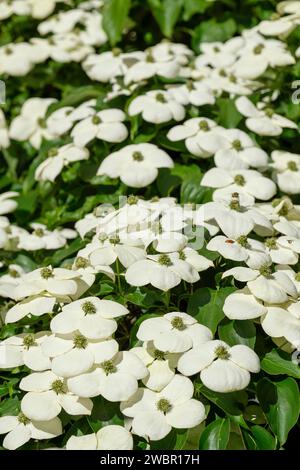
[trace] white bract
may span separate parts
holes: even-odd
[[[183,354],[178,363],[178,371],[185,375],[190,376],[200,372],[200,378],[204,385],[214,391],[222,393],[227,393],[246,388],[250,381],[250,372],[257,373],[260,369],[260,365],[259,358],[253,350],[246,346],[240,344],[230,347],[224,342],[219,340],[213,340],[198,346]]]
[[[90,434],[82,436],[71,436],[68,440],[66,444],[66,450],[71,450],[132,450],[133,446],[133,439],[131,434],[128,430],[121,426],[117,425],[110,425],[102,427],[96,434]]]
[[[288,194],[298,194],[300,191],[300,155],[284,151],[278,151],[272,151],[272,158],[273,162],[271,165],[274,170],[275,179],[281,191],[282,191]]]
[[[128,112],[130,116],[141,114],[144,120],[151,123],[159,124],[173,120],[179,121],[185,118],[185,108],[174,98],[170,92],[162,90],[147,91],[145,95],[141,95],[133,99],[129,105]]]

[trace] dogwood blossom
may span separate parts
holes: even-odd
[[[161,90],[154,90],[152,91],[148,91],[145,95],[141,95],[133,99],[129,105],[128,112],[130,116],[141,114],[144,120],[148,122],[158,124],[170,121],[171,120],[179,121],[185,118],[185,108],[171,96],[173,95],[167,91]]]
[[[71,436],[68,440],[66,444],[66,449],[69,450],[132,450],[133,446],[133,439],[131,434],[128,430],[121,426],[117,425],[110,425],[102,427],[97,433],[95,433],[82,436]]]

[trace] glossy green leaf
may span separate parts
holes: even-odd
[[[230,421],[228,417],[223,419],[219,418],[211,423],[206,427],[201,435],[199,443],[199,450],[225,450],[227,446],[229,440],[230,432]]]

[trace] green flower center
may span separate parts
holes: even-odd
[[[214,46],[213,49],[214,52],[219,53],[220,52],[220,48],[218,46]]]
[[[237,79],[235,75],[231,74],[229,76],[229,81],[232,83],[237,83]]]
[[[231,210],[240,211],[241,208],[239,200],[239,194],[237,193],[233,193],[232,196],[232,198],[230,202],[229,206]]]
[[[113,48],[112,51],[113,56],[115,57],[119,56],[122,52],[123,51],[119,48]]]
[[[291,171],[295,172],[298,171],[298,167],[296,162],[294,161],[289,161],[287,164],[287,168]]]
[[[84,349],[87,347],[88,343],[88,342],[87,338],[82,335],[79,333],[80,334],[76,334],[73,341],[74,347],[78,349]]]
[[[265,246],[270,249],[277,249],[277,242],[276,238],[272,237],[271,238],[267,238],[265,241]]]
[[[300,283],[300,272],[298,272],[297,274],[296,272],[295,279],[298,283],[299,281]]]
[[[144,157],[142,153],[138,151],[135,151],[132,155],[133,160],[139,162],[140,162],[144,160]]]
[[[263,49],[265,48],[264,44],[258,44],[253,50],[254,54],[258,55],[262,53]]]
[[[159,256],[158,263],[161,265],[169,267],[173,265],[173,264],[169,256],[165,254],[163,254]]]
[[[207,121],[203,120],[202,119],[199,123],[199,128],[200,130],[206,132],[210,130],[208,129],[210,129],[208,124]]]
[[[48,153],[48,157],[54,157],[58,155],[58,149],[54,148],[53,148],[49,150]]]
[[[101,363],[100,366],[103,370],[106,375],[108,375],[116,372],[117,370],[117,368],[112,361],[111,361],[108,360]]]
[[[87,301],[83,303],[81,307],[84,313],[87,314],[96,314],[97,310],[94,304],[90,301]]]
[[[51,385],[52,390],[58,395],[59,394],[65,394],[67,390],[66,391],[66,387],[63,381],[58,379],[57,378]]]
[[[49,267],[45,267],[41,269],[40,273],[42,278],[44,279],[48,279],[52,277],[53,277],[53,269]]]
[[[127,199],[127,204],[130,205],[135,205],[137,204],[139,200],[138,196],[130,195]]]
[[[247,236],[244,235],[240,236],[237,240],[237,241],[242,247],[246,247],[248,245],[248,241]]]
[[[161,103],[167,103],[167,101],[165,97],[162,93],[157,93],[155,97],[157,99],[155,100]]]
[[[8,273],[10,277],[17,278],[21,277],[20,276],[19,272],[17,270],[13,269],[9,269]]]
[[[225,346],[221,345],[215,349],[215,354],[218,359],[227,360],[231,359],[230,358],[230,354],[228,350]]]
[[[163,398],[161,398],[156,404],[157,409],[163,413],[165,414],[171,411],[172,407],[171,403],[167,399]]]
[[[237,174],[234,178],[235,185],[236,184],[239,186],[244,186],[246,182],[246,181],[243,175],[238,174],[238,176]]]
[[[224,69],[220,69],[219,74],[221,77],[226,77],[227,75],[226,71]]]
[[[259,269],[260,274],[265,277],[267,277],[271,276],[272,272],[272,270],[270,266],[266,265],[262,265]]]
[[[233,140],[232,144],[232,148],[238,151],[244,150],[243,149],[243,147],[241,141],[238,139],[234,139],[236,140]]]
[[[34,233],[35,236],[39,237],[43,237],[45,233],[43,229],[42,228],[39,228],[35,229],[33,233]]]
[[[38,124],[40,128],[41,128],[45,129],[47,127],[46,122],[47,121],[43,118],[39,118],[37,121]]]
[[[30,423],[30,419],[25,416],[24,413],[20,412],[17,418],[20,424],[26,425]]]
[[[186,259],[186,254],[182,251],[180,251],[179,254],[179,259],[185,261]]]
[[[186,329],[186,325],[184,323],[183,319],[181,317],[177,316],[171,320],[171,324],[173,327],[174,328],[180,331],[182,331]]]
[[[100,242],[103,242],[107,240],[108,239],[108,235],[104,232],[100,232],[102,233],[99,233],[98,238]]]
[[[164,360],[165,358],[165,354],[164,352],[157,349],[154,352],[154,358],[157,360]]]
[[[96,115],[92,117],[92,123],[95,125],[97,125],[101,123],[101,120],[99,116]]]
[[[186,84],[186,86],[189,91],[193,91],[195,89],[195,85],[193,81],[189,80]]]
[[[271,118],[274,114],[274,110],[270,108],[265,108],[264,111],[267,117]]]
[[[113,236],[109,238],[109,242],[114,245],[116,245],[120,243],[120,237],[118,235],[114,235],[116,236]]]
[[[86,258],[79,256],[80,257],[76,258],[75,263],[75,267],[79,269],[80,268],[87,268],[89,266],[89,262]]]
[[[27,334],[23,339],[23,344],[26,349],[30,349],[29,348],[36,345],[36,342],[33,334]]]

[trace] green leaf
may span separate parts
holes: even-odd
[[[183,429],[172,429],[172,431],[164,438],[158,441],[152,441],[151,444],[151,450],[164,450],[168,449],[169,450],[179,450],[183,449],[188,437],[188,431]]]
[[[219,325],[218,330],[219,338],[227,343],[231,346],[242,344],[254,349],[255,344],[256,340],[256,330],[255,326],[253,322],[249,320],[230,320],[226,319]]]
[[[237,109],[233,100],[226,98],[220,98],[216,101],[219,108],[218,119],[219,124],[227,128],[236,128],[240,122],[244,118]]]
[[[126,21],[131,5],[131,0],[104,0],[103,15],[103,27],[109,38],[111,46],[113,46],[121,39],[124,28]]]
[[[236,289],[233,287],[225,287],[218,290],[214,290],[208,287],[204,287],[195,291],[195,292],[190,298],[188,303],[187,312],[188,313],[193,316],[202,324],[210,328],[213,333],[215,333],[218,325],[223,318],[224,318],[223,307],[226,297]]]
[[[203,13],[213,4],[207,0],[184,0],[184,9],[183,20],[185,21],[189,21],[191,17],[197,13]]]
[[[281,374],[290,376],[300,380],[300,369],[298,364],[294,363],[291,359],[291,355],[279,349],[274,349],[268,353],[264,357],[261,362],[261,368],[266,372],[271,375],[281,375]]]
[[[201,435],[199,443],[199,450],[225,450],[227,446],[230,434],[230,422],[229,418],[220,419],[220,418],[211,423],[206,427]]]
[[[228,414],[231,415],[238,416],[242,414],[243,410],[246,405],[248,400],[247,393],[244,391],[235,392],[227,393],[221,393],[215,392],[207,388],[201,384],[196,384],[197,392],[205,396],[206,398]]]
[[[207,21],[202,22],[194,31],[192,45],[196,52],[201,52],[199,47],[201,42],[223,42],[231,38],[235,34],[237,27],[236,23],[233,18],[229,18],[229,19],[223,22],[218,23],[215,19],[211,19]]]
[[[262,427],[257,425],[252,427],[250,432],[243,430],[243,436],[248,450],[276,450],[276,440],[274,436],[268,431]]]
[[[257,393],[258,399],[266,416],[271,429],[278,438],[281,445],[282,445],[286,442],[289,432],[297,422],[299,417],[300,405],[299,389],[296,381],[292,378],[287,378],[279,382],[271,382],[269,379],[265,378],[258,382],[257,389]]]
[[[152,13],[157,22],[158,23],[163,34],[169,38],[172,36],[174,27],[177,22],[179,18],[183,3],[183,0],[148,0],[149,5]]]

